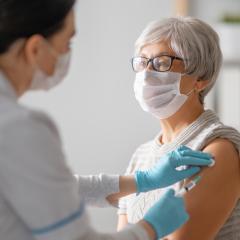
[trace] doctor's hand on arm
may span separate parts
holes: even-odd
[[[120,189],[119,193],[115,193],[108,196],[107,199],[111,204],[115,204],[120,198],[125,196],[136,192],[138,193],[151,191],[160,188],[166,187],[192,176],[199,172],[201,170],[200,166],[206,166],[211,165],[213,161],[212,156],[208,153],[194,151],[189,148],[184,146],[180,146],[180,147],[162,157],[156,165],[152,168],[146,171],[136,171],[135,175],[121,176],[119,186],[120,184]],[[176,169],[181,166],[190,166],[188,169],[180,171]]]

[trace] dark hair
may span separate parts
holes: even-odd
[[[61,30],[64,24],[65,18],[70,11],[73,7],[76,0],[0,0],[0,54],[6,52],[9,48],[17,39],[30,37],[35,34],[40,34],[47,38],[51,36]]]

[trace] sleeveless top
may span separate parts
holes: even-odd
[[[165,144],[159,144],[159,138],[161,133],[153,140],[139,147],[134,154],[125,174],[131,174],[138,170],[147,170],[156,164],[160,157],[175,149],[181,145],[185,145],[194,150],[201,150],[216,138],[222,138],[227,139],[232,142],[239,153],[240,153],[240,135],[238,131],[221,123],[219,119],[214,112],[208,109],[197,118],[197,119],[180,133],[172,142]],[[168,188],[172,188],[176,190],[180,189],[184,183],[183,181],[166,188],[160,189],[146,193],[142,193],[138,195],[133,194],[120,200],[118,214],[127,214],[129,223],[135,223],[143,218],[148,209],[163,195]],[[222,227],[214,240],[240,240],[240,199],[236,205],[230,217]]]

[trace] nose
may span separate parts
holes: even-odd
[[[153,60],[152,59],[148,59],[150,60],[148,61],[147,66],[145,70],[148,71],[153,71],[154,70],[152,66],[153,64]]]

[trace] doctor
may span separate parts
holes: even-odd
[[[0,0],[0,153],[0,234],[2,240],[96,240],[100,239],[137,240],[142,240],[159,238],[173,231],[187,221],[188,215],[185,210],[183,199],[174,196],[174,191],[170,190],[151,208],[142,221],[118,233],[108,234],[97,233],[90,225],[85,208],[86,204],[102,207],[116,204],[119,198],[135,192],[144,192],[167,186],[193,175],[200,171],[200,166],[206,166],[212,163],[211,156],[205,153],[195,152],[185,147],[181,147],[163,157],[155,167],[147,171],[138,171],[135,176],[113,176],[103,174],[98,176],[74,177],[71,171],[67,166],[57,128],[54,123],[46,114],[30,110],[18,103],[18,98],[30,90],[48,90],[57,85],[67,73],[71,54],[70,41],[75,32],[73,7],[76,0]],[[187,170],[177,171],[175,168],[182,165],[191,165]]]

